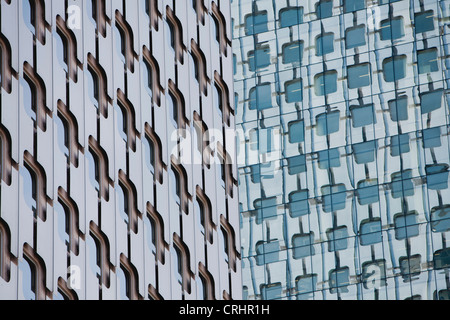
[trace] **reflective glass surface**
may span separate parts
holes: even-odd
[[[232,0],[233,48],[237,60],[235,73],[236,125],[244,138],[239,147],[239,187],[244,296],[249,299],[324,300],[350,299],[361,300],[450,299],[450,288],[446,279],[450,266],[450,191],[449,186],[450,148],[450,96],[447,92],[450,84],[450,37],[448,0],[411,1],[405,0],[381,0],[370,2],[359,0]]]

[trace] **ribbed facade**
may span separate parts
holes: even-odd
[[[234,140],[226,139],[225,130],[234,128],[233,80],[231,43],[230,2],[222,0],[141,0],[2,0],[0,35],[1,60],[0,133],[1,148],[0,277],[0,299],[177,299],[238,299],[242,297],[238,210],[237,171],[233,162],[207,161],[208,157],[231,160],[234,155]],[[214,140],[208,133],[215,130]]]

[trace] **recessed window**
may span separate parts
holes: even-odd
[[[355,144],[352,146],[355,159],[356,164],[366,164],[375,161],[375,155],[377,147],[375,141],[368,141],[370,142],[365,142],[357,144]]]
[[[371,84],[370,65],[369,63],[365,63],[357,65],[347,67],[348,79],[348,85],[349,89],[359,88],[361,87],[368,86]]]
[[[282,47],[282,51],[283,63],[286,64],[291,63],[300,65],[302,60],[303,52],[304,42],[300,40],[292,42],[283,45]]]
[[[408,120],[408,97],[406,96],[401,96],[394,100],[390,100],[388,103],[390,112],[390,116],[392,121],[404,121]]]
[[[299,276],[296,280],[297,300],[305,300],[310,299],[312,295],[316,290],[318,280],[318,276],[315,274],[310,274],[312,275]]]
[[[204,235],[205,231],[205,211],[203,203],[199,200],[197,199],[195,202],[195,211],[198,218],[199,224],[201,228],[201,231]]]
[[[274,241],[269,243],[260,242],[256,244],[256,251],[257,255],[256,258],[256,262],[258,266],[262,266],[266,264],[268,264],[279,261],[280,246],[278,241]]]
[[[282,294],[282,287],[281,283],[273,283],[275,284],[265,285],[261,285],[261,291],[262,299],[265,300],[273,300],[281,298]]]
[[[319,167],[320,169],[324,169],[337,168],[341,166],[340,155],[339,149],[335,148],[336,149],[330,149],[318,152],[318,157]]]
[[[366,29],[365,25],[360,25],[346,29],[345,33],[346,35],[345,37],[346,49],[350,49],[366,45],[366,39],[365,35]]]
[[[314,83],[315,93],[318,96],[323,96],[329,94],[331,94],[337,91],[337,71],[333,70],[332,71],[328,71],[323,73],[317,74],[314,79]]]
[[[146,85],[146,89],[150,96],[152,97],[153,93],[153,79],[152,68],[148,62],[144,59],[143,61],[143,65],[145,68],[145,70],[143,70],[143,74],[144,82]]]
[[[288,163],[288,171],[290,175],[293,175],[301,173],[306,172],[306,157],[305,155],[302,155],[293,157],[287,159]]]
[[[437,50],[436,48],[432,48],[430,49],[422,50],[418,51],[417,55],[418,61],[417,60],[419,74],[428,73],[432,72],[439,71],[438,60]]]
[[[297,260],[316,255],[315,254],[315,250],[313,246],[314,242],[314,233],[309,233],[311,234],[305,234],[297,235],[293,236],[292,240],[293,250],[293,258]]]
[[[401,17],[395,17],[395,18],[383,20],[380,25],[380,34],[381,40],[395,40],[400,38],[404,36],[405,35],[404,30],[404,25],[403,18]]]
[[[305,215],[309,215],[310,211],[308,202],[309,192],[308,190],[301,190],[291,193],[289,196],[289,209],[291,217],[294,218],[300,217]]]
[[[399,135],[393,136],[391,138],[391,156],[395,157],[405,153],[409,153],[410,151],[410,139],[409,134],[403,134]]]
[[[391,175],[391,181],[392,179],[391,188],[392,197],[395,199],[412,196],[414,195],[414,184],[412,180],[412,170],[405,170],[402,172],[398,172]]]
[[[332,270],[329,273],[329,278],[330,292],[333,294],[338,292],[342,293],[346,293],[348,292],[348,288],[347,287],[350,283],[350,271],[348,267],[343,267],[345,268],[340,268]]]
[[[280,17],[280,26],[281,28],[288,27],[296,25],[303,23],[303,11],[304,11],[303,7],[291,7],[287,8],[281,9],[279,13]]]
[[[344,9],[345,13],[351,12],[359,10],[364,9],[365,5],[365,0],[344,0]]]
[[[287,103],[291,103],[300,102],[303,100],[303,95],[302,91],[303,87],[303,83],[301,78],[300,78],[289,81],[288,80],[285,84],[285,98]]]
[[[416,33],[420,33],[424,32],[433,31],[434,29],[434,12],[433,10],[429,10],[427,11],[422,12],[418,13],[415,13],[414,20],[414,24]]]
[[[289,142],[292,143],[299,143],[304,142],[304,121],[302,120],[298,120],[300,121],[296,121],[289,123]]]
[[[417,222],[417,212],[410,212],[406,214],[399,214],[394,217],[395,231],[395,235],[397,240],[402,240],[418,236],[419,234],[419,226]]]
[[[266,83],[258,85],[250,90],[250,97],[249,106],[250,110],[254,110],[256,109],[260,111],[263,110],[267,109],[272,107],[272,93],[271,84],[269,83]]]
[[[168,31],[169,43],[173,50],[175,50],[175,28],[171,21],[170,20],[166,20],[167,25],[168,27]]]
[[[245,33],[247,36],[250,35],[262,33],[268,31],[268,20],[267,11],[261,11],[256,13],[247,15],[245,18]]]
[[[248,56],[249,67],[250,71],[255,71],[259,69],[268,67],[271,63],[270,58],[270,47],[269,45],[265,45],[263,46],[257,46],[257,49],[253,51],[249,51]]]
[[[372,218],[374,219],[369,219],[362,222],[360,228],[360,241],[361,245],[366,246],[376,244],[382,242],[382,228],[381,219],[379,218]]]
[[[348,237],[349,237],[347,228],[348,227],[344,226],[343,227],[339,227],[334,229],[330,229],[327,231],[328,245],[328,251],[331,252],[346,250],[348,246]]]
[[[426,166],[427,182],[428,189],[433,190],[444,190],[448,189],[449,168],[449,164],[437,164],[431,165]]]
[[[357,187],[357,191],[358,201],[360,205],[367,205],[378,202],[379,200],[379,191],[378,180],[376,179],[367,179],[369,180],[364,180],[359,182]]]
[[[333,12],[333,1],[331,0],[321,0],[323,1],[319,1],[316,5],[316,14],[318,19],[323,19],[329,17],[331,17]]]
[[[450,248],[446,248],[435,252],[433,256],[434,266],[436,270],[448,269],[450,266]]]
[[[441,89],[437,90],[420,94],[421,104],[421,112],[422,114],[426,114],[434,111],[441,108],[442,105],[443,91],[444,90]]]
[[[277,217],[277,198],[275,197],[270,197],[272,198],[260,199],[256,200],[254,203],[255,210],[256,208],[258,212],[257,215],[257,224],[261,224],[264,220],[271,220]]]
[[[146,136],[143,140],[143,143],[145,147],[145,156],[147,168],[153,173],[155,172],[155,147],[153,141]]]
[[[330,135],[339,131],[340,113],[341,112],[337,110],[335,111],[328,112],[318,115],[316,118],[316,131],[317,135],[322,136]]]
[[[450,205],[444,205],[432,208],[431,213],[431,221],[432,231],[436,233],[441,232],[447,232],[450,228]]]
[[[94,105],[98,108],[99,100],[99,82],[97,75],[89,65],[87,76],[88,76],[89,94],[90,98]]]
[[[316,38],[316,56],[322,56],[326,54],[331,53],[334,51],[334,34],[332,33],[326,33]]]
[[[352,119],[352,123],[354,128],[365,127],[363,126],[371,125],[376,123],[374,108],[373,104],[367,104],[369,105],[357,106],[350,106],[350,111]]]
[[[405,78],[406,74],[406,55],[401,55],[385,59],[383,62],[383,70],[384,78],[386,82],[394,82],[399,80]]]
[[[424,148],[437,148],[442,146],[441,137],[441,129],[438,127],[435,128],[425,129],[422,134]]]
[[[328,213],[337,211],[345,209],[346,205],[346,200],[347,196],[346,192],[346,188],[344,184],[339,184],[337,185],[329,185],[321,187],[322,197],[322,201],[323,211]]]
[[[421,255],[412,255],[414,256],[403,257],[399,259],[400,269],[403,279],[407,282],[411,281],[411,278],[420,275],[421,271]]]

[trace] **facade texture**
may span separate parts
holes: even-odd
[[[234,141],[225,139],[225,130],[234,127],[230,2],[222,0],[65,0],[1,0],[0,52],[1,56],[0,140],[1,144],[0,299],[237,299],[242,298],[237,180],[237,171],[230,162],[210,161],[212,155],[223,160],[233,157]],[[209,144],[211,129],[215,129],[214,146]],[[193,143],[184,144],[191,136]]]
[[[244,299],[450,299],[449,267],[450,196],[449,181],[449,80],[450,2],[434,0],[367,1],[363,0],[256,0],[233,0],[232,7],[236,116],[237,127],[244,138],[239,146],[239,182],[241,214],[241,232]]]

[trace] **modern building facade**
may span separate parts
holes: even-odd
[[[226,139],[225,130],[234,127],[230,2],[222,0],[65,0],[1,0],[0,5],[1,106],[0,295],[0,299],[167,299],[238,299],[242,298],[237,180],[237,170],[230,161],[235,153],[233,139]]]
[[[435,0],[319,0],[233,0],[232,7],[236,116],[237,127],[243,137],[239,146],[239,178],[244,299],[314,299],[318,300],[355,299],[450,299],[450,262],[449,233],[450,229],[449,148],[449,80],[450,2]]]

